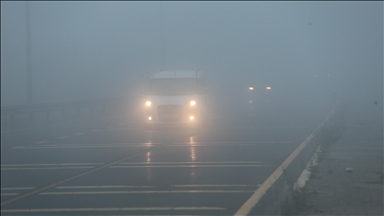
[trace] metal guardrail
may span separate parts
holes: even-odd
[[[121,104],[127,101],[123,98],[110,98],[106,99],[99,99],[84,101],[53,103],[36,104],[28,105],[23,105],[5,106],[1,107],[1,117],[10,117],[8,124],[13,126],[15,123],[15,119],[17,115],[28,115],[29,124],[34,124],[34,113],[46,113],[47,120],[50,120],[51,113],[57,111],[61,111],[64,118],[66,117],[66,112],[70,110],[76,110],[76,114],[79,115],[80,111],[84,109],[88,109],[91,115],[93,114],[93,110],[97,107],[101,107],[104,114],[107,106]]]

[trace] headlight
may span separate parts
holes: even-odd
[[[146,101],[146,103],[145,103],[147,107],[151,106],[151,101]]]
[[[190,105],[193,106],[195,106],[196,102],[197,101],[192,100],[191,102],[190,100]]]

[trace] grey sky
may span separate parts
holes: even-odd
[[[364,91],[373,98],[382,97],[383,91],[383,2],[162,2],[30,2],[32,55],[33,91],[34,103],[80,100],[96,98],[119,97],[132,94],[140,87],[144,79],[143,74],[161,69],[162,47],[163,42],[165,55],[165,69],[192,69],[199,68],[210,73],[210,77],[218,77],[214,81],[218,86],[236,91],[242,89],[246,89],[248,85],[262,85],[269,84],[296,94],[301,89],[316,89],[318,93],[329,93],[333,91]],[[25,2],[1,2],[1,99],[2,105],[26,104],[26,59]],[[161,16],[162,20],[163,41],[161,37]]]

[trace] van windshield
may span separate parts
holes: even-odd
[[[150,80],[149,87],[149,94],[154,95],[185,95],[196,94],[198,93],[197,88],[197,83],[195,78],[163,78],[159,79],[154,79]]]

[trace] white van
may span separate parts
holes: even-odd
[[[204,75],[203,71],[199,70],[169,70],[165,71],[159,71],[152,75],[151,79],[149,81],[146,93],[146,99],[144,103],[145,115],[145,128],[147,129],[157,125],[180,125],[195,126],[204,120],[207,109],[206,89]]]

